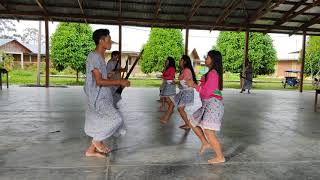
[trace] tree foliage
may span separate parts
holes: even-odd
[[[158,72],[163,70],[165,62],[168,56],[172,56],[178,63],[184,51],[183,40],[181,30],[177,29],[152,28],[149,37],[148,42],[144,46],[144,52],[141,58],[140,64],[141,68],[144,73]]]
[[[92,30],[90,25],[78,23],[60,23],[57,28],[57,29],[51,38],[51,57],[54,67],[59,71],[61,71],[68,67],[70,67],[76,71],[77,71],[77,78],[79,72],[85,73],[85,69],[86,59],[87,55],[93,50],[95,46],[92,40]]]
[[[21,37],[17,32],[15,23],[13,21],[4,19],[0,19],[0,38],[3,39],[18,39],[18,41]]]
[[[315,75],[316,73],[320,71],[319,67],[320,59],[320,37],[316,36],[310,36],[307,41],[306,47],[305,62],[304,70],[306,75],[311,75],[311,74]]]
[[[257,33],[249,33],[249,46],[248,59],[252,64],[254,71],[254,75],[270,74],[274,72],[274,67],[277,60],[276,51],[273,46],[271,37],[267,34]],[[244,54],[245,40],[245,32],[220,32],[217,42],[216,48],[222,53],[223,59],[224,70],[229,72],[238,73],[242,71],[243,65]]]
[[[14,57],[10,54],[6,54],[4,51],[0,51],[0,68],[3,68],[7,70],[8,71],[12,70],[13,66]]]
[[[22,41],[28,44],[38,44],[38,40],[39,30],[36,28],[25,28],[23,31]],[[45,39],[44,35],[41,35],[41,44],[45,44]]]

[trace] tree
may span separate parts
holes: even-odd
[[[39,30],[35,28],[25,28],[23,31],[22,41],[28,44],[37,44],[38,42],[38,38]],[[41,44],[44,44],[45,42],[45,38],[42,34],[41,36]]]
[[[306,75],[314,75],[319,71],[320,71],[318,63],[320,63],[320,37],[316,36],[310,36],[307,41],[306,48],[305,63],[304,70]]]
[[[0,38],[3,39],[20,39],[21,37],[18,33],[17,35],[17,31],[15,26],[17,26],[12,22],[14,21],[4,19],[0,19]]]
[[[273,46],[271,37],[267,34],[257,33],[249,33],[249,44],[248,59],[252,64],[254,71],[254,75],[270,74],[274,72],[274,67],[277,60],[276,51]],[[243,67],[244,52],[245,42],[245,36],[244,32],[238,33],[240,32],[220,32],[217,42],[216,48],[222,53],[223,59],[224,70],[234,73],[238,73],[242,71]]]
[[[149,37],[148,42],[144,46],[144,53],[143,53],[140,61],[140,65],[144,73],[147,73],[163,71],[164,64],[168,56],[172,56],[178,63],[184,51],[183,40],[181,30],[177,29],[152,28]]]
[[[85,73],[86,58],[89,53],[93,50],[95,46],[92,40],[92,30],[90,25],[77,23],[60,23],[57,28],[57,29],[51,38],[51,58],[53,62],[54,67],[59,71],[61,71],[68,67],[70,67],[76,71],[77,71],[77,82],[78,80],[79,72]]]
[[[14,58],[11,54],[6,54],[5,52],[1,51],[0,52],[0,68],[3,68],[7,70],[8,71],[12,70]]]

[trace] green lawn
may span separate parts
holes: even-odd
[[[29,84],[36,84],[36,72],[33,70],[14,70],[9,73],[9,80],[10,84],[24,85]],[[284,89],[281,83],[281,79],[275,79],[267,78],[267,76],[262,76],[254,79],[254,80],[259,82],[253,83],[253,89],[270,89],[291,90],[295,90],[298,88],[289,87]],[[50,77],[50,85],[83,85],[84,79],[81,77],[77,83],[75,78],[65,77]],[[162,81],[159,79],[130,79],[132,87],[159,87]],[[240,87],[239,82],[239,78],[237,74],[227,73],[224,76],[224,88],[234,88],[239,89]],[[313,88],[311,84],[307,80],[307,84],[304,85],[304,90],[312,90]],[[41,84],[44,84],[45,80],[44,76],[45,75],[41,74]],[[60,73],[57,73],[57,75],[64,75],[65,71]]]

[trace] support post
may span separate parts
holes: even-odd
[[[301,66],[300,79],[300,83],[299,90],[301,94],[303,91],[303,83],[304,73],[305,57],[305,51],[306,37],[306,33],[304,30],[303,35],[302,54]]]
[[[49,59],[49,29],[48,18],[46,18],[45,21],[45,44],[46,52],[45,63],[46,61],[45,70],[45,74],[46,78],[45,83],[45,87],[49,88],[49,68],[50,64]]]
[[[186,30],[185,41],[185,55],[188,55],[188,49],[189,35],[189,29],[187,26]]]

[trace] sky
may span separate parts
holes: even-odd
[[[277,52],[278,59],[297,59],[299,54],[291,54],[291,52],[299,51],[302,47],[302,35],[295,35],[289,36],[285,34],[270,34],[273,40],[273,44]],[[122,26],[122,51],[135,51],[139,52],[143,44],[147,42],[150,32],[150,28],[139,27],[129,26]],[[216,44],[217,38],[219,34],[219,31],[197,30],[189,30],[189,52],[196,48],[200,58],[204,57],[209,50]],[[118,26],[110,25],[99,25],[93,24],[91,29],[95,30],[101,28],[105,28],[109,29],[113,41],[119,42],[119,31]],[[25,28],[29,27],[38,28],[39,26],[38,21],[22,21],[22,20],[18,22],[14,20],[18,33],[22,35]],[[49,22],[49,34],[51,35],[56,29],[58,22]],[[44,33],[44,22],[42,22],[42,33]],[[110,50],[117,50],[119,46],[115,46]],[[185,38],[185,30],[182,30],[183,36]]]

